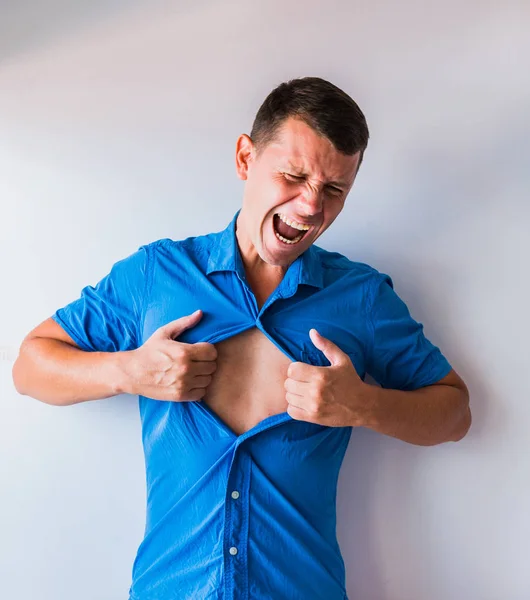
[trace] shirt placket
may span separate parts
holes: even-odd
[[[249,518],[251,508],[250,487],[252,468],[252,457],[243,445],[244,441],[264,431],[281,425],[290,420],[290,416],[286,413],[270,416],[255,427],[238,437],[234,444],[234,448],[225,493],[225,521],[223,545],[224,569],[224,600],[248,600],[249,594],[248,554]]]
[[[244,441],[250,437],[257,435],[262,431],[277,426],[290,419],[289,415],[283,414],[269,417],[247,432],[238,437],[234,444],[234,449],[225,492],[225,522],[223,544],[224,570],[224,600],[248,600],[249,594],[248,565],[248,550],[250,499],[250,484],[252,465],[252,458],[243,445]],[[271,304],[279,298],[292,296],[296,290],[296,282],[300,268],[300,264],[292,282],[284,279],[279,288],[258,311],[256,301],[248,286],[241,266],[238,276],[244,286],[247,296],[253,309],[254,325],[285,353],[286,353],[263,327],[260,318]]]
[[[225,502],[224,555],[225,565],[225,600],[248,600],[248,541],[250,500],[249,502],[250,479],[252,464],[250,456],[238,442],[234,451],[234,455],[227,486]]]

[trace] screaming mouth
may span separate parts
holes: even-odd
[[[280,213],[276,213],[273,217],[273,226],[276,237],[283,243],[292,245],[298,243],[304,236],[310,228],[310,226],[301,224],[291,220],[287,217]]]

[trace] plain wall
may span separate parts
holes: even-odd
[[[379,2],[317,1],[217,2],[120,2],[68,3],[59,0],[23,1],[0,6],[0,378],[0,597],[15,600],[116,600],[127,598],[133,560],[144,530],[145,482],[137,398],[127,395],[58,409],[17,393],[11,379],[12,361],[25,334],[108,272],[114,262],[161,236],[179,239],[225,228],[241,202],[243,183],[236,178],[234,156],[237,135],[250,132],[253,116],[268,92],[283,80],[308,75],[325,77],[349,93],[364,110],[372,134],[361,170],[340,217],[316,243],[392,275],[396,290],[469,387],[474,423],[463,441],[421,448],[363,429],[354,429],[339,481],[338,534],[347,569],[347,587],[351,600],[527,600],[530,596],[530,495],[528,257],[530,253],[529,165],[530,83],[523,63],[530,50],[528,2]]]

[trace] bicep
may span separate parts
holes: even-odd
[[[452,368],[450,372],[445,376],[431,385],[446,385],[459,388],[467,392],[467,386],[463,380],[453,368]]]
[[[49,317],[28,333],[24,339],[23,343],[35,338],[44,338],[55,339],[76,347],[80,348],[78,344],[73,339],[65,330],[62,326],[57,323],[53,318]]]

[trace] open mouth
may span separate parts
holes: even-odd
[[[273,215],[273,227],[275,235],[281,242],[287,245],[293,245],[300,242],[310,228],[310,226],[299,224],[291,220],[279,212]]]

